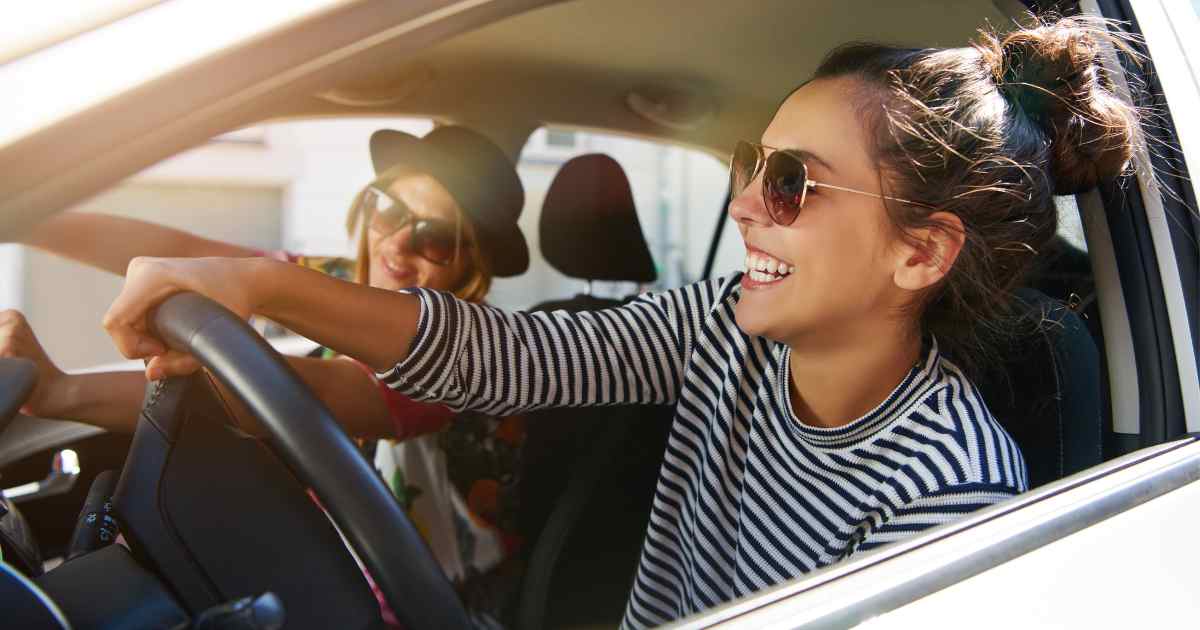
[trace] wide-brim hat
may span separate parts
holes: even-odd
[[[513,164],[500,148],[483,135],[461,126],[440,126],[421,138],[397,130],[383,129],[372,134],[369,144],[374,170],[379,174],[399,164],[429,175],[442,184],[459,205],[478,236],[480,249],[493,275],[503,277],[519,275],[528,269],[529,261],[528,247],[517,222],[524,205],[524,190]]]

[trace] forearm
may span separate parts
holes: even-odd
[[[131,259],[137,256],[166,257],[245,257],[254,255],[255,251],[246,247],[200,237],[181,230],[139,220],[104,214],[69,212],[56,215],[37,225],[20,241],[26,245],[120,275],[124,274]]]
[[[349,360],[296,357],[287,357],[288,362],[301,378],[325,405],[349,435],[361,438],[396,438],[392,417],[373,377]],[[256,436],[266,436],[270,433],[231,390],[218,383],[217,387],[239,426],[246,432]]]
[[[455,410],[473,410],[500,417],[548,407],[675,402],[682,381],[683,355],[671,313],[670,296],[649,298],[622,307],[592,312],[519,313],[463,302],[443,293],[420,291],[423,308],[419,332],[404,363],[382,375],[384,382],[398,391],[417,400],[438,400]]]
[[[42,414],[53,419],[72,420],[94,425],[113,432],[132,433],[136,426],[147,382],[142,372],[127,371],[68,375],[60,387],[48,395]]]
[[[253,310],[300,334],[340,353],[357,359],[379,371],[390,368],[406,357],[415,335],[420,313],[420,301],[414,296],[343,281],[295,265],[268,260],[246,261],[251,266]]]

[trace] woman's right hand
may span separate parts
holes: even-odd
[[[284,264],[256,258],[150,258],[138,257],[130,262],[122,290],[104,317],[103,326],[113,339],[118,350],[126,357],[132,359],[148,359],[146,377],[151,380],[192,373],[199,368],[199,363],[189,355],[168,349],[163,341],[152,335],[149,319],[154,308],[172,294],[187,291],[199,293],[221,304],[243,318],[248,318],[254,310],[252,279],[258,266],[270,264]]]
[[[38,374],[38,380],[32,393],[21,409],[22,413],[35,416],[54,417],[58,413],[53,404],[63,398],[67,382],[70,377],[53,363],[41,345],[23,314],[16,310],[6,310],[0,313],[0,357],[9,358],[22,358],[34,361]]]

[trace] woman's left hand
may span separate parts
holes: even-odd
[[[192,373],[201,366],[192,356],[167,349],[165,343],[150,333],[149,318],[153,309],[174,293],[189,291],[201,294],[221,304],[243,318],[249,317],[254,307],[252,282],[255,266],[271,262],[252,258],[135,258],[130,262],[122,290],[104,317],[103,326],[113,339],[118,350],[126,357],[132,359],[147,359],[146,376],[151,380]]]

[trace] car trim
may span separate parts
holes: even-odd
[[[135,86],[57,120],[49,120],[15,134],[12,144],[0,147],[0,167],[6,170],[0,189],[0,233],[18,233],[45,217],[111,185],[118,180],[181,150],[250,121],[253,106],[286,93],[302,93],[317,87],[314,76],[318,71],[342,63],[366,49],[394,41],[402,42],[408,55],[493,19],[541,7],[561,0],[428,0],[399,3],[382,0],[340,0],[335,9],[298,19],[225,48],[205,58],[167,69],[158,79]],[[161,106],[150,114],[113,121],[112,111],[151,98],[161,98]],[[216,71],[224,59],[247,59],[235,72]],[[190,99],[179,96],[186,85]],[[39,55],[19,60],[23,64]]]
[[[1106,219],[1102,199],[1097,191],[1093,190],[1076,197],[1089,250],[1100,315],[1109,386],[1109,402],[1111,409],[1111,425],[1114,432],[1136,436],[1140,434],[1140,396],[1136,353],[1125,296],[1119,272],[1110,229]]]
[[[712,627],[751,628],[778,627],[802,628],[848,627],[899,607],[1100,522],[1192,482],[1200,480],[1200,441],[1188,439],[1143,449],[975,513],[963,519],[766,590],[677,622],[670,627],[691,629]]]
[[[1145,144],[1137,146],[1135,157],[1137,179],[1141,191],[1160,272],[1175,355],[1187,432],[1200,432],[1200,375],[1195,358],[1196,353],[1175,250],[1160,189],[1153,172],[1149,153]],[[1193,164],[1200,163],[1200,150],[1193,148],[1189,152],[1179,125],[1189,128],[1195,124],[1189,115],[1200,107],[1200,94],[1177,33],[1173,28],[1168,11],[1161,1],[1134,3],[1130,5],[1153,57],[1155,70],[1170,108],[1179,114],[1172,117],[1185,159],[1190,158]],[[1124,98],[1128,98],[1128,87],[1122,76],[1116,85]],[[1095,5],[1095,0],[1084,0],[1080,5]]]

